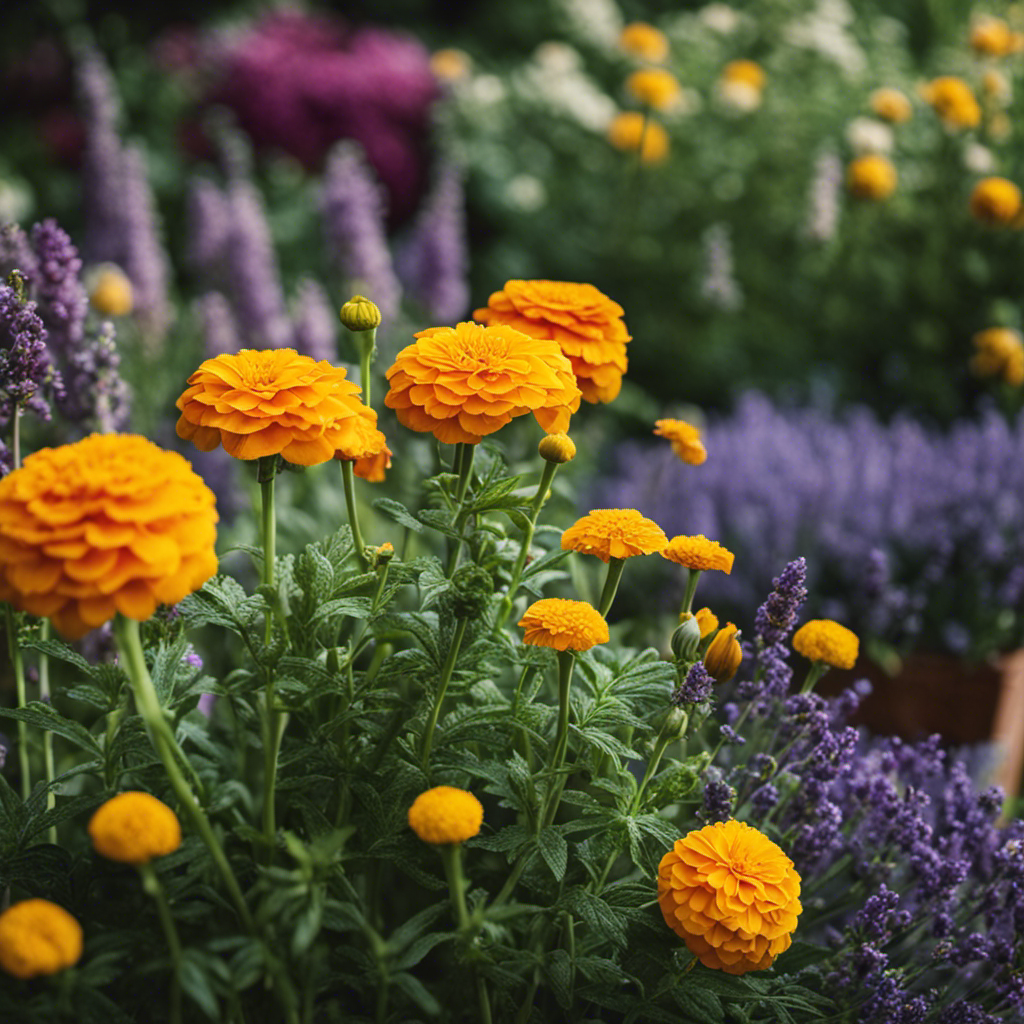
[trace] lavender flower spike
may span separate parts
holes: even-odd
[[[52,218],[35,225],[31,232],[31,240],[38,265],[32,280],[33,293],[38,305],[40,314],[47,328],[51,347],[66,358],[82,342],[85,321],[88,310],[88,298],[80,279],[82,262],[69,236]]]
[[[66,362],[67,386],[65,396],[57,401],[61,413],[69,420],[79,423],[88,431],[111,433],[125,428],[128,423],[130,399],[128,387],[118,372],[120,360],[114,341],[114,325],[106,320],[97,333],[68,355]]]
[[[212,291],[202,296],[196,303],[196,311],[199,319],[207,358],[213,358],[220,355],[236,353],[243,347],[239,333],[238,326],[228,300],[220,292]]]
[[[211,274],[218,270],[225,257],[230,229],[230,215],[227,200],[222,190],[208,178],[193,178],[188,187],[186,219],[188,241],[187,252],[189,261],[201,274]]]
[[[0,279],[6,280],[11,270],[18,269],[29,284],[34,281],[38,272],[38,262],[25,231],[18,224],[10,223],[0,227]]]
[[[337,331],[338,317],[321,285],[313,279],[308,277],[300,280],[293,306],[294,345],[299,352],[316,360],[325,360],[333,364],[337,361]]]
[[[59,397],[64,391],[60,375],[54,368],[45,344],[46,332],[33,301],[23,302],[22,297],[14,287],[0,283],[0,394],[2,398],[2,418],[5,425],[13,413],[13,405],[27,406],[45,419],[49,419],[49,409],[43,397],[43,391],[50,390]]]

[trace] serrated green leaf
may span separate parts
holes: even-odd
[[[82,725],[63,716],[50,705],[37,701],[30,701],[22,708],[0,709],[0,718],[8,718],[24,722],[43,731],[48,731],[65,739],[82,749],[99,756],[102,752],[97,741]]]
[[[211,1021],[220,1021],[221,1015],[217,999],[204,968],[197,962],[197,958],[203,955],[197,950],[186,950],[181,960],[179,977],[183,993],[190,997]]]
[[[543,970],[558,1003],[562,1009],[567,1010],[571,1007],[573,999],[573,972],[572,963],[567,952],[563,949],[557,948],[549,953],[545,959]]]
[[[555,827],[550,826],[541,830],[537,838],[538,844],[542,857],[557,881],[561,881],[567,869],[568,845],[564,837]]]
[[[392,977],[392,982],[401,989],[425,1012],[432,1016],[436,1016],[440,1014],[441,1007],[435,998],[424,986],[419,980],[409,973],[401,972]]]
[[[420,937],[410,944],[400,956],[394,962],[394,970],[406,970],[418,964],[430,951],[443,942],[455,939],[455,934],[451,932],[433,932]]]
[[[377,498],[372,503],[372,507],[384,516],[418,533],[423,531],[423,526],[402,503],[390,498]]]

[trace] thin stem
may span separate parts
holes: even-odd
[[[463,449],[458,471],[459,475],[455,497],[458,504],[462,506],[471,477],[476,445],[468,443],[461,443],[459,447]]]
[[[624,570],[625,563],[624,559],[612,557],[609,562],[607,575],[599,602],[599,613],[606,618],[613,602]]]
[[[164,890],[151,863],[137,865],[145,892],[153,898],[164,935],[169,949],[174,977],[172,987],[170,1016],[171,1024],[181,1024],[181,981],[180,976],[182,955],[180,942],[176,928]]]
[[[473,929],[465,899],[466,885],[461,866],[461,844],[445,844],[440,850],[443,862],[451,900],[460,931],[467,939],[471,937]],[[483,1024],[490,1024],[492,1019],[490,1001],[484,980],[474,968],[473,972],[480,1010],[480,1019]]]
[[[353,464],[351,460],[342,460],[340,464],[347,511],[357,558],[363,571],[367,571],[369,567],[364,551],[364,544],[359,526],[358,511],[355,495]]]
[[[465,618],[458,618],[450,649],[443,667],[431,714],[424,732],[421,765],[424,771],[427,772],[434,733],[442,706],[469,620]]]
[[[690,613],[698,582],[701,575],[701,570],[689,569],[683,601],[681,608],[681,614]]]
[[[827,671],[829,666],[824,661],[813,661],[810,666],[806,677],[801,688],[801,693],[806,693],[812,690],[815,685]]]
[[[284,724],[275,706],[275,677],[273,668],[266,667],[262,731],[264,761],[262,823],[268,863],[273,861],[276,833],[275,788],[280,741]],[[262,584],[272,589],[275,585],[276,541],[275,485],[276,473],[276,455],[260,459],[259,474],[261,489],[261,511],[262,537],[264,550]],[[265,644],[269,646],[273,635],[273,611],[271,606],[267,611],[265,629]]]
[[[275,583],[276,537],[275,488],[274,460],[276,456],[261,459],[259,468],[261,492],[261,536],[264,552],[261,583],[272,588]],[[268,610],[265,627],[265,643],[269,644],[272,637],[273,627],[273,613]],[[270,462],[269,478],[265,480],[267,466]]]
[[[558,652],[559,676],[559,708],[555,747],[550,769],[553,778],[544,813],[540,816],[540,829],[549,827],[555,819],[562,792],[566,782],[566,777],[560,773],[564,763],[568,745],[570,706],[569,697],[575,660],[572,651]]]
[[[467,517],[467,511],[464,506],[464,501],[472,475],[473,464],[476,446],[469,443],[459,443],[453,462],[453,470],[459,474],[456,486],[455,499],[459,509],[454,522],[454,529],[457,536],[453,541],[450,537],[448,541],[449,556],[447,570],[447,574],[450,578],[458,567],[462,552],[463,534]]]
[[[13,410],[12,421],[12,461],[13,469],[21,468],[20,420],[21,422],[22,407],[20,403],[16,403]]]
[[[670,730],[663,726],[658,738],[655,748],[633,801],[630,812],[631,816],[636,815],[640,809],[643,795],[648,784],[655,774],[666,749],[682,732],[685,728],[685,724],[680,728],[677,722],[675,727]]]
[[[44,769],[47,786],[47,810],[55,808],[55,795],[50,785],[55,777],[55,763],[52,731],[44,731],[43,736]],[[44,652],[39,653],[39,681],[40,699],[45,703],[50,703],[51,696],[48,655]],[[44,641],[50,639],[50,620],[42,619],[40,626],[40,639]],[[53,844],[57,845],[57,832],[56,825],[51,825],[48,830],[49,841]]]
[[[376,349],[376,327],[366,331],[355,332],[360,358],[360,383],[362,388],[364,401],[367,406],[371,406],[371,368]]]
[[[15,613],[11,605],[5,605],[8,650],[15,676],[18,708],[24,708],[27,702],[26,687],[23,658],[18,642]],[[19,720],[17,724],[19,768],[21,780],[21,793],[23,801],[27,801],[31,792],[30,767],[28,748],[28,728],[26,722]]]

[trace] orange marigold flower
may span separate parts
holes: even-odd
[[[737,975],[770,967],[776,956],[788,949],[802,909],[799,898],[801,879],[792,861],[777,845],[753,827],[732,819],[696,829],[677,841],[660,862],[658,880],[658,901],[666,923],[706,967]]]
[[[164,856],[177,850],[181,843],[181,828],[177,817],[167,805],[150,794],[139,791],[125,791],[103,803],[93,815],[88,826],[89,835],[97,852],[111,860],[135,865],[147,863],[157,857]]]
[[[1018,386],[1024,382],[1024,343],[1019,332],[1006,328],[990,328],[974,335],[973,342],[977,350],[970,362],[971,369],[976,375],[984,377],[995,376],[1001,377],[1009,384]]]
[[[719,628],[719,619],[707,606],[698,610],[695,614],[695,618],[700,629],[701,641]]]
[[[218,570],[214,547],[217,517],[214,495],[181,455],[163,450],[139,435],[94,435],[76,443],[36,452],[0,482],[0,598],[31,614],[51,618],[61,633],[74,640],[111,619],[116,612],[140,621],[150,618],[159,603],[174,604],[199,587]]]
[[[645,22],[633,22],[625,26],[620,35],[619,44],[623,51],[631,56],[654,63],[661,63],[668,57],[670,49],[668,39],[660,30]]]
[[[969,205],[972,215],[980,222],[995,226],[1004,226],[1012,223],[1022,208],[1022,193],[1017,185],[1003,177],[993,176],[980,180],[975,186],[970,197]]]
[[[447,443],[475,443],[509,423],[512,418],[532,412],[547,433],[565,432],[572,413],[579,409],[580,395],[570,364],[556,343],[542,336],[533,336],[498,320],[493,327],[465,321],[453,327],[433,327],[415,334],[416,342],[401,351],[386,375],[391,385],[384,404],[396,410],[399,422],[413,430],[433,433],[438,440]]]
[[[869,104],[873,113],[878,117],[893,124],[904,123],[912,117],[913,109],[910,99],[900,90],[892,87],[884,87],[873,91],[869,99]]]
[[[391,467],[393,454],[386,443],[382,450],[373,455],[361,457],[354,461],[353,474],[372,483],[379,483],[385,480],[386,473]]]
[[[624,312],[621,306],[592,285],[544,280],[511,280],[489,297],[487,307],[474,311],[474,317],[486,323],[508,325],[533,337],[554,340],[570,362],[584,400],[594,403],[611,401],[618,395],[627,365],[626,345],[631,339],[622,319]]]
[[[21,979],[54,974],[75,964],[81,958],[83,943],[82,929],[77,920],[61,907],[45,899],[33,898],[12,905],[0,915],[0,967],[9,974]]]
[[[738,82],[749,86],[759,91],[763,90],[766,83],[766,74],[759,64],[750,60],[735,60],[727,64],[723,69],[721,77],[723,81],[734,83]]]
[[[461,843],[478,834],[483,823],[483,808],[479,800],[470,792],[452,786],[437,786],[420,794],[409,808],[408,823],[420,840],[435,844]]]
[[[359,401],[360,387],[346,379],[346,370],[284,348],[265,350],[243,350],[204,361],[188,379],[189,386],[176,402],[181,415],[177,423],[177,434],[203,451],[211,451],[219,444],[236,459],[251,460],[278,454],[295,465],[312,466],[326,462],[341,450],[348,459],[380,452],[384,437],[376,428],[376,413]]]
[[[984,15],[975,19],[970,31],[970,45],[979,54],[986,56],[999,57],[1004,56],[1012,52],[1014,44],[1014,35],[1007,22],[1000,18]]]
[[[743,651],[737,638],[738,630],[734,623],[729,622],[718,631],[709,646],[704,658],[704,665],[717,683],[726,683],[734,677],[742,661]]]
[[[942,76],[933,80],[922,88],[922,92],[925,99],[933,108],[941,119],[951,128],[974,128],[981,122],[981,108],[969,86],[961,79],[954,76]]]
[[[660,68],[647,68],[635,71],[628,76],[625,83],[626,92],[638,102],[655,110],[664,110],[672,107],[681,95],[681,88],[678,79],[670,72]]]
[[[626,111],[615,115],[607,130],[607,139],[613,147],[624,152],[640,151],[640,161],[645,164],[656,164],[666,160],[670,146],[669,136],[663,126],[657,121],[636,111]]]
[[[684,421],[676,419],[660,419],[655,422],[654,434],[670,440],[673,452],[684,462],[693,465],[701,465],[706,461],[707,451],[701,440],[701,435],[698,428]]]
[[[809,621],[799,628],[793,636],[792,645],[795,650],[812,661],[820,661],[837,668],[852,669],[857,659],[859,651],[859,639],[851,630],[832,620],[819,619]]]
[[[708,539],[702,535],[689,536],[681,535],[672,538],[660,552],[661,556],[694,571],[718,570],[730,575],[734,560],[734,554],[717,542]]]
[[[594,555],[607,564],[611,558],[622,559],[661,551],[668,542],[665,532],[653,521],[634,509],[598,509],[590,512],[562,533],[561,548]]]
[[[887,158],[878,154],[867,154],[852,160],[847,169],[847,185],[851,194],[858,198],[878,201],[886,199],[895,191],[898,181],[897,169]]]
[[[525,629],[524,644],[549,647],[560,650],[585,651],[596,645],[609,642],[609,632],[607,622],[593,606],[583,601],[555,598],[537,600],[528,607],[518,625]]]

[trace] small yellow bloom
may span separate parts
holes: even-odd
[[[462,843],[478,834],[483,823],[483,808],[479,800],[470,792],[450,786],[437,786],[420,794],[408,810],[408,824],[422,841],[437,844]]]
[[[837,668],[852,669],[859,654],[859,639],[852,631],[832,620],[821,619],[808,621],[794,634],[792,643],[795,650],[812,661],[820,661]]]
[[[1024,381],[1024,343],[1019,332],[1006,328],[991,328],[975,334],[972,340],[977,350],[970,362],[972,372],[981,377],[1000,377],[1012,386],[1020,386]]]
[[[607,564],[612,557],[621,559],[658,552],[668,543],[667,537],[657,524],[634,509],[597,509],[590,512],[562,533],[561,546],[563,550],[572,550],[596,556]]]
[[[110,265],[101,269],[96,275],[90,298],[91,305],[103,316],[124,316],[130,314],[133,308],[133,291],[131,281],[117,266]]]
[[[467,77],[470,71],[472,63],[468,55],[463,50],[452,48],[445,48],[434,52],[430,58],[430,67],[436,77],[445,82],[454,82],[459,81]]]
[[[634,111],[619,113],[612,121],[608,129],[607,137],[612,146],[624,152],[640,151],[641,162],[647,164],[656,164],[666,160],[669,150],[669,137],[663,126],[653,119]]]
[[[742,661],[743,654],[741,646],[737,638],[738,628],[730,621],[716,633],[705,654],[704,664],[711,676],[719,683],[725,683],[732,679],[738,670]]]
[[[367,297],[360,295],[355,295],[340,308],[339,315],[342,324],[349,330],[355,332],[368,331],[379,327],[382,321],[382,315],[378,306]]]
[[[518,625],[525,630],[523,642],[529,645],[550,647],[557,650],[585,651],[598,644],[608,642],[610,638],[607,623],[597,610],[587,602],[555,598],[547,598],[536,601],[528,607]]]
[[[887,199],[896,190],[898,179],[897,171],[889,159],[877,154],[867,154],[852,160],[847,169],[847,186],[852,195],[860,199],[878,201]]]
[[[628,76],[625,85],[627,93],[641,104],[656,110],[666,110],[673,106],[681,97],[681,87],[675,76],[667,70],[656,68],[648,68],[635,71]]]
[[[872,112],[881,119],[893,124],[905,122],[911,118],[913,109],[910,99],[901,91],[895,88],[885,87],[875,90],[871,95],[869,101]]]
[[[1005,226],[1011,224],[1022,209],[1022,196],[1018,185],[1002,177],[994,176],[982,179],[975,186],[970,197],[969,205],[972,215],[980,222],[995,226]]]
[[[181,842],[181,831],[179,822],[173,811],[158,799],[145,792],[128,791],[119,794],[100,806],[90,821],[88,831],[97,852],[111,860],[136,865],[143,864],[177,850]]]
[[[705,639],[719,627],[719,619],[707,606],[699,610],[694,614],[701,633],[701,640]]]
[[[546,435],[538,444],[538,451],[542,458],[551,463],[562,464],[572,461],[576,455],[576,445],[567,434],[560,433]]]
[[[81,926],[69,913],[59,906],[44,899],[28,899],[12,905],[0,915],[0,966],[5,972],[21,979],[54,974],[76,963],[81,956],[83,941]]]
[[[970,45],[979,55],[994,57],[1004,56],[1012,52],[1014,44],[1013,33],[1007,23],[999,18],[985,15],[975,19],[970,29]]]
[[[731,83],[742,83],[751,87],[760,92],[764,89],[766,82],[766,74],[760,65],[750,60],[736,60],[728,63],[724,68],[721,77],[723,81]]]
[[[619,39],[619,45],[626,54],[653,63],[663,63],[671,52],[668,39],[660,30],[645,22],[634,22],[624,26]]]
[[[665,558],[689,569],[703,571],[716,569],[730,575],[734,562],[734,554],[716,541],[712,541],[702,535],[689,536],[679,535],[670,540],[668,544],[659,553]]]
[[[967,83],[955,76],[940,76],[923,87],[922,94],[946,125],[951,128],[974,128],[981,122],[981,108]]]
[[[676,419],[660,419],[655,421],[654,435],[670,440],[673,451],[682,461],[691,465],[701,465],[706,461],[707,453],[698,428],[684,421]]]

